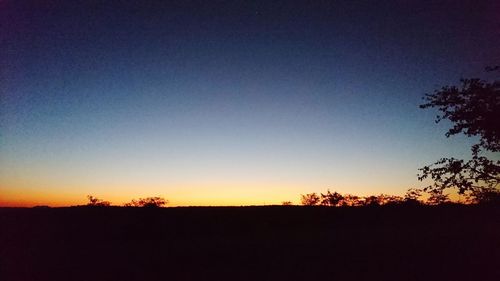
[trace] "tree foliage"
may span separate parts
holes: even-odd
[[[431,94],[426,94],[424,98],[425,102],[419,108],[437,108],[440,113],[436,118],[436,123],[446,120],[452,121],[453,125],[446,133],[447,137],[462,133],[469,137],[478,137],[480,141],[471,147],[472,156],[471,160],[465,160],[453,158],[443,158],[432,164],[421,168],[418,177],[420,181],[428,178],[432,180],[433,184],[424,188],[430,195],[433,200],[445,200],[443,193],[444,189],[453,188],[458,189],[458,193],[473,196],[478,195],[482,192],[494,190],[498,187],[500,180],[500,160],[492,160],[486,156],[497,155],[500,150],[500,80],[489,82],[479,79],[460,79],[460,86],[445,86]],[[499,67],[486,69],[490,71],[498,71]]]

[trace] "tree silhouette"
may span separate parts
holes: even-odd
[[[344,196],[343,194],[343,199],[341,202],[340,206],[362,206],[364,202],[362,198],[358,196],[350,194],[345,194]]]
[[[418,199],[421,197],[423,191],[420,189],[414,188],[410,188],[406,193],[404,197],[404,203],[409,204],[420,204],[423,202]]]
[[[302,205],[311,206],[318,205],[320,202],[320,197],[315,193],[308,193],[310,194],[301,195],[301,201]]]
[[[479,142],[471,147],[472,159],[468,161],[454,158],[443,158],[432,164],[421,168],[418,177],[420,181],[428,178],[433,180],[433,184],[425,187],[424,191],[429,192],[430,196],[438,201],[442,199],[444,189],[457,188],[459,194],[468,194],[472,196],[480,194],[486,190],[496,190],[500,181],[500,160],[491,160],[486,156],[500,152],[500,80],[489,82],[477,78],[473,79],[460,79],[461,86],[445,86],[431,94],[427,94],[423,97],[426,102],[419,108],[437,108],[440,113],[436,118],[436,123],[447,119],[454,124],[446,133],[447,137],[462,133],[469,137],[479,137]],[[500,71],[499,67],[487,68],[487,71]]]
[[[124,206],[129,207],[162,207],[168,203],[168,201],[161,197],[148,197],[146,198],[140,198],[136,200],[136,199],[131,200],[131,202],[124,204]]]
[[[377,201],[378,205],[394,205],[399,204],[403,202],[403,198],[400,196],[384,194],[381,194],[377,196]]]
[[[87,206],[100,207],[106,207],[111,205],[112,204],[108,201],[105,201],[96,197],[95,197],[91,195],[87,195],[87,197],[89,201],[89,203],[87,203]]]
[[[379,197],[375,196],[371,195],[373,196],[368,196],[364,198],[363,206],[378,206],[382,204],[379,199]]]
[[[321,192],[321,200],[320,204],[322,205],[331,206],[338,206],[342,203],[343,197],[341,194],[336,192],[332,193],[330,191],[328,189],[326,194],[322,194]]]
[[[430,195],[428,199],[427,198],[427,203],[431,205],[438,205],[449,202],[449,199],[448,194],[444,194],[442,189],[432,189],[428,191],[429,195]]]
[[[467,200],[468,203],[478,203],[483,204],[500,203],[500,192],[498,189],[490,188],[483,188],[481,189],[477,189],[472,192],[471,193],[468,197]]]

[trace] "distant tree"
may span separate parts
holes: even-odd
[[[280,204],[283,206],[289,206],[293,205],[291,201],[284,201]]]
[[[453,125],[446,134],[447,137],[462,133],[469,137],[479,137],[479,142],[471,147],[472,155],[472,160],[465,160],[453,158],[443,158],[432,164],[421,168],[418,177],[420,181],[428,178],[433,180],[433,184],[425,187],[424,191],[429,192],[430,196],[442,196],[444,190],[450,188],[457,188],[459,194],[468,194],[472,196],[486,190],[497,189],[500,181],[500,160],[492,160],[486,156],[497,158],[500,150],[500,80],[489,82],[479,79],[460,79],[461,86],[445,86],[431,94],[426,94],[424,98],[425,102],[419,108],[437,108],[440,113],[436,119],[436,123],[445,120],[451,121]],[[488,68],[487,71],[500,71],[499,67]]]
[[[108,201],[105,201],[101,199],[95,197],[91,195],[87,195],[87,197],[89,201],[87,204],[87,206],[93,206],[104,207],[109,206],[112,204]]]
[[[469,194],[467,198],[467,203],[485,204],[489,204],[493,203],[498,204],[500,203],[500,192],[498,189],[490,188],[483,188],[481,189],[476,189]]]
[[[381,194],[377,196],[378,202],[381,205],[394,205],[399,204],[403,202],[403,198],[400,196],[384,194]]]
[[[443,190],[439,189],[432,189],[428,191],[429,195],[430,195],[428,199],[427,198],[427,203],[431,205],[438,205],[446,203],[450,201],[448,195],[443,193]]]
[[[364,198],[363,205],[366,206],[377,206],[381,204],[379,202],[377,196],[368,196]]]
[[[129,207],[162,207],[168,203],[168,201],[161,197],[148,197],[146,198],[140,198],[136,200],[136,199],[131,200],[131,202],[124,204],[124,206]]]
[[[343,199],[340,204],[340,206],[363,206],[364,204],[364,199],[358,196],[349,194],[345,194],[344,196],[343,194]]]
[[[422,202],[419,198],[422,196],[423,190],[415,188],[410,188],[406,193],[404,197],[404,203],[409,204],[421,204]]]
[[[317,205],[320,203],[320,197],[315,193],[308,193],[310,194],[301,195],[301,201],[302,205],[308,206],[312,206]]]
[[[343,198],[343,196],[339,193],[335,192],[331,193],[328,189],[326,194],[321,194],[320,204],[322,205],[329,206],[340,206],[342,202]]]

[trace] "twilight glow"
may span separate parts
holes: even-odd
[[[96,4],[76,4],[71,1],[29,1],[23,4],[13,1],[1,1],[0,9],[0,206],[72,205],[85,203],[87,193],[120,204],[134,198],[148,196],[163,196],[173,205],[239,205],[278,204],[282,201],[297,201],[300,194],[330,190],[361,195],[385,193],[401,194],[411,187],[422,186],[416,179],[417,168],[445,156],[467,157],[472,140],[443,137],[448,124],[434,125],[435,112],[417,109],[423,94],[445,84],[454,83],[461,77],[482,75],[483,67],[500,59],[499,5],[493,1],[443,1],[428,8],[425,4],[369,1],[356,7],[349,1],[334,1],[322,5],[296,1],[239,1],[224,3],[174,1],[158,4],[146,2],[118,5],[112,1]]]

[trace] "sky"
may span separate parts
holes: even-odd
[[[172,206],[205,205],[246,205],[279,204],[284,200],[298,203],[300,194],[329,190],[360,195],[387,193],[401,195],[409,188],[423,186],[417,179],[418,168],[445,156],[468,157],[473,140],[458,136],[448,139],[444,136],[449,124],[434,124],[435,111],[418,109],[424,95],[444,85],[456,84],[461,77],[481,77],[485,66],[497,64],[500,60],[500,3],[496,1],[136,1],[20,1],[0,0],[0,206],[62,206],[84,204],[88,193],[118,205],[143,196],[163,196]]]

